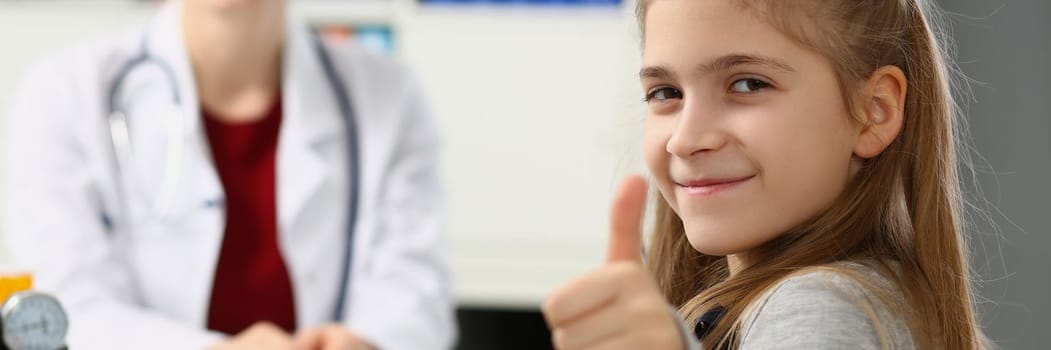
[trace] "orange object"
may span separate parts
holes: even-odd
[[[9,296],[15,293],[31,289],[32,287],[32,275],[28,273],[5,273],[0,275],[0,303],[5,302]]]

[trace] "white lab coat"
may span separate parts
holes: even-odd
[[[26,76],[8,119],[5,150],[4,225],[16,264],[34,272],[36,289],[56,294],[71,317],[68,341],[72,349],[202,349],[225,337],[205,330],[213,279],[224,230],[223,192],[203,130],[192,72],[182,40],[178,6],[169,4],[151,21],[138,30],[110,40],[88,43],[41,61]],[[444,198],[438,174],[436,127],[423,102],[419,86],[403,67],[351,47],[325,45],[349,91],[359,132],[360,156],[360,198],[344,324],[382,349],[448,349],[456,339],[444,235]],[[279,245],[292,281],[297,322],[300,329],[329,322],[334,310],[345,247],[350,174],[343,120],[306,26],[290,19],[283,61],[283,123],[277,148],[276,185]],[[183,103],[177,109],[184,121],[184,165],[178,175],[171,220],[135,219],[126,208],[140,208],[156,193],[166,158],[166,130],[161,110],[173,104],[168,80],[125,82],[134,105],[129,120],[138,184],[127,185],[129,176],[118,176],[106,116],[108,90],[118,68],[140,52],[143,33],[149,34],[149,52],[173,67]],[[149,196],[130,195],[123,203],[119,185]]]

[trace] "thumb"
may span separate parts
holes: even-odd
[[[641,253],[642,247],[641,227],[644,212],[647,188],[647,182],[640,176],[631,176],[624,180],[614,200],[611,211],[610,226],[610,235],[606,263],[623,262],[636,262],[641,263],[642,259]]]

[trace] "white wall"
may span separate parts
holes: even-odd
[[[608,201],[619,178],[628,171],[640,169],[636,148],[643,109],[635,72],[638,66],[637,37],[629,9],[581,9],[471,8],[459,7],[419,8],[409,0],[343,6],[334,1],[314,0],[298,4],[299,13],[327,20],[351,19],[388,20],[394,25],[398,57],[417,70],[440,120],[444,143],[444,170],[450,196],[449,230],[457,294],[462,304],[534,308],[551,289],[572,277],[597,266],[605,250]],[[12,89],[25,66],[42,54],[81,39],[121,30],[145,17],[149,6],[114,1],[8,2],[0,1],[0,42],[7,48],[0,58],[0,111],[6,112]]]
[[[639,124],[631,121],[631,106],[641,106],[634,75],[632,27],[622,12],[578,11],[574,13],[494,11],[469,14],[448,9],[430,9],[416,13],[410,21],[404,21],[402,56],[419,71],[443,126],[447,180],[451,196],[450,233],[461,301],[534,306],[550,289],[574,275],[593,268],[603,255],[610,191],[623,169],[630,167],[630,137],[622,136],[624,127]]]

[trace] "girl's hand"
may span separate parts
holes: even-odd
[[[640,228],[644,211],[647,185],[641,177],[633,176],[624,181],[614,202],[611,214],[611,233],[606,264],[600,268],[561,287],[548,298],[543,307],[544,316],[552,330],[552,340],[555,348],[564,350],[587,349],[605,350],[624,349],[669,349],[676,350],[685,348],[678,323],[656,284],[642,265]]]

